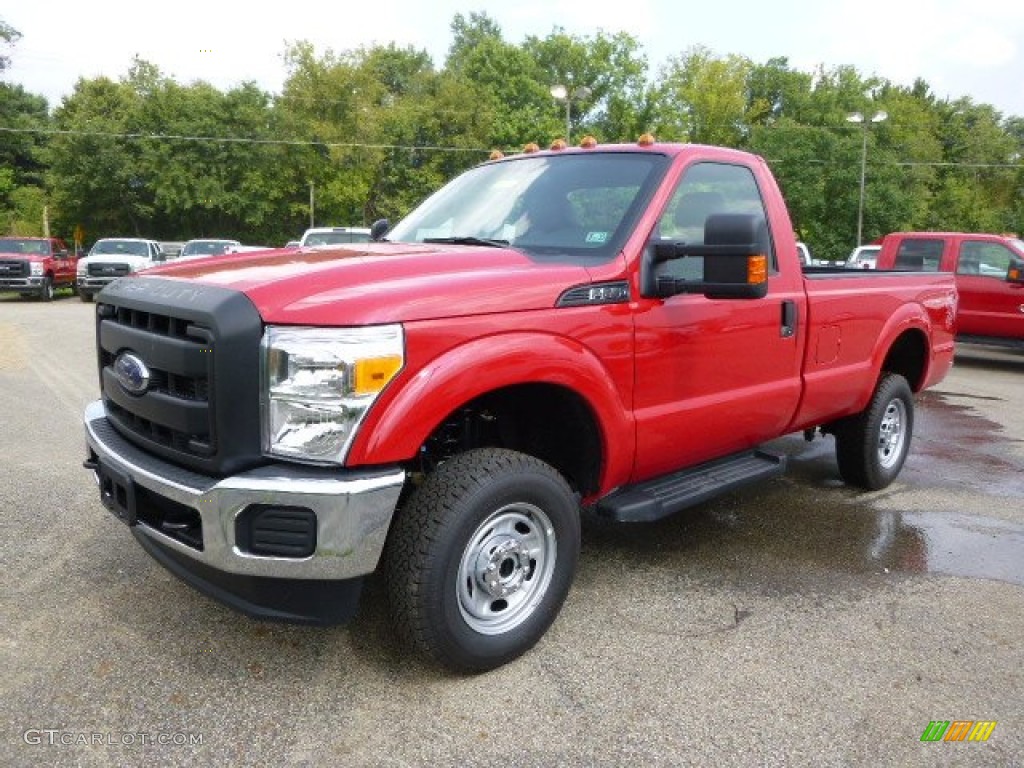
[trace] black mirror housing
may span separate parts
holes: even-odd
[[[373,241],[377,241],[381,240],[390,228],[389,219],[383,218],[372,222],[370,233],[370,239]]]
[[[1024,261],[1015,261],[1010,264],[1007,273],[1007,282],[1017,284],[1024,284]]]
[[[684,243],[656,243],[647,249],[642,267],[641,294],[647,297],[659,297],[664,298],[683,293],[698,293],[713,299],[744,299],[761,298],[767,295],[767,279],[770,242],[764,217],[754,214],[716,214],[708,217],[705,226],[705,243],[701,245],[688,245]],[[656,264],[676,258],[703,256],[703,281],[687,280],[669,277],[654,277],[654,269]]]

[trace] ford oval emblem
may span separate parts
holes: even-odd
[[[114,376],[124,390],[133,395],[140,395],[146,392],[150,383],[150,371],[143,361],[136,355],[130,352],[121,352],[114,361]]]

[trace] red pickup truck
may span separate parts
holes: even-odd
[[[992,234],[929,232],[898,232],[887,235],[883,240],[877,263],[879,269],[926,272],[954,272],[959,297],[956,338],[963,342],[1024,349],[1024,241],[1018,238]]]
[[[415,648],[453,669],[479,672],[507,662],[533,646],[554,620],[570,589],[578,556],[582,510],[617,521],[652,521],[747,483],[779,475],[785,460],[758,447],[789,432],[834,434],[841,478],[864,489],[884,488],[900,471],[912,439],[914,393],[941,380],[952,364],[955,290],[952,276],[801,269],[790,219],[776,181],[760,157],[721,148],[656,143],[646,137],[636,144],[533,151],[485,163],[454,179],[395,226],[374,225],[374,242],[249,254],[168,265],[115,281],[97,296],[97,344],[102,397],[84,412],[88,459],[103,501],[151,555],[187,582],[250,615],[319,623],[347,619],[355,609],[362,576],[383,568],[396,628]]]
[[[74,288],[76,279],[77,256],[69,250],[63,241],[57,238],[27,237],[0,237],[0,291],[18,292],[24,296],[35,296],[44,301],[53,300],[55,288],[64,287]]]

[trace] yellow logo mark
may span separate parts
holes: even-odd
[[[975,725],[968,738],[969,741],[987,741],[997,723],[996,721],[978,721]]]

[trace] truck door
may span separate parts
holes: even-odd
[[[1024,252],[1017,254],[1006,245],[994,241],[965,239],[961,242],[956,271],[956,278],[959,300],[957,315],[957,334],[1024,339],[1024,284],[1008,282],[1007,275],[1011,264],[1024,262]]]
[[[745,449],[780,435],[795,414],[801,391],[800,364],[807,308],[801,274],[780,274],[773,252],[767,297],[760,299],[711,299],[690,293],[656,301],[636,316],[636,366],[635,413],[637,420],[637,456],[633,480],[638,481]],[[700,161],[686,169],[653,234],[657,238],[701,244],[707,216],[717,213],[755,213],[765,217],[765,206],[752,170],[745,166]],[[677,277],[702,280],[704,266],[696,256],[669,261],[661,266]]]

